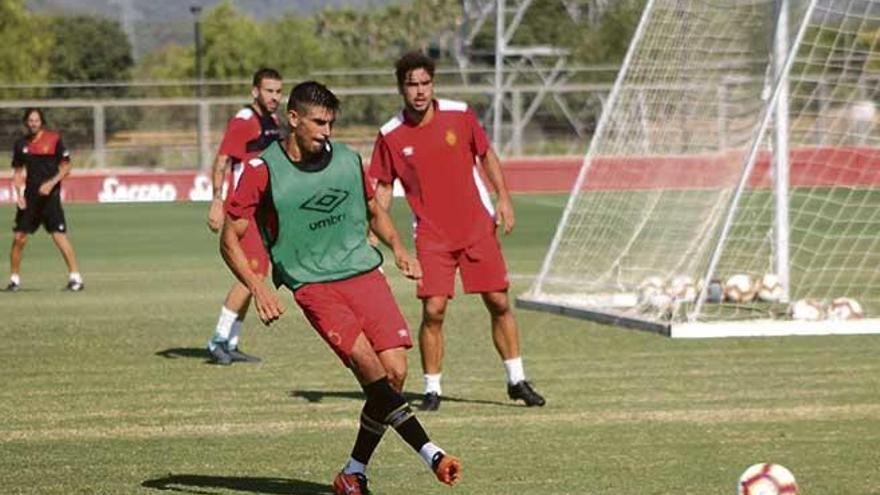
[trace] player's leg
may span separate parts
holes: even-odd
[[[420,355],[425,384],[425,397],[420,406],[421,410],[435,411],[439,408],[440,397],[442,393],[441,381],[442,375],[442,363],[445,348],[443,326],[448,300],[447,296],[432,296],[422,299],[422,319],[419,332]]]
[[[84,287],[82,277],[79,270],[74,249],[66,233],[58,232],[52,232],[52,239],[62,255],[68,268],[69,275],[66,289],[72,291],[81,291]]]
[[[81,291],[84,287],[82,278],[80,274],[75,252],[73,247],[67,235],[67,227],[59,193],[56,192],[42,199],[41,205],[43,225],[51,235],[56,246],[60,251],[68,269],[68,282],[65,289],[72,291]]]
[[[361,385],[367,398],[361,413],[361,427],[349,462],[333,484],[338,493],[343,493],[336,488],[356,480],[366,486],[364,469],[387,427],[392,427],[419,455],[441,482],[451,485],[459,481],[461,468],[460,462],[433,443],[405,399],[389,380],[388,369],[397,374],[406,370],[406,356],[403,347],[381,351],[381,357],[373,350],[372,345],[363,333],[356,339],[351,352],[351,368]]]
[[[5,290],[12,292],[18,291],[21,286],[20,270],[23,251],[27,243],[30,234],[34,233],[39,227],[40,223],[39,208],[39,199],[37,195],[25,195],[27,207],[23,209],[17,207],[13,227],[13,239],[10,251],[10,281]]]
[[[208,350],[214,363],[222,365],[228,365],[232,364],[232,358],[226,350],[233,326],[238,318],[240,313],[250,305],[251,294],[247,287],[237,280],[229,290],[220,311],[214,333],[207,345]]]
[[[22,254],[25,246],[28,240],[28,233],[20,231],[14,232],[10,253],[10,279],[9,283],[6,287],[6,291],[14,292],[19,290],[21,285],[20,272]]]
[[[426,411],[433,411],[439,408],[442,391],[441,383],[444,352],[444,344],[443,325],[449,300],[454,294],[454,284],[458,252],[441,252],[419,251],[418,257],[423,269],[423,278],[416,295],[422,300],[422,318],[419,331],[420,355],[425,384],[425,396],[419,408]]]
[[[514,400],[521,399],[528,406],[543,406],[545,402],[544,398],[536,392],[526,378],[520,352],[519,329],[511,307],[508,292],[509,285],[506,266],[497,238],[493,235],[467,248],[460,260],[460,264],[463,288],[468,293],[479,293],[489,313],[493,342],[497,351],[503,362],[507,378],[509,397]]]
[[[209,343],[208,348],[214,362],[225,365],[235,362],[259,362],[260,358],[243,352],[239,347],[239,342],[244,320],[250,306],[251,294],[243,284],[236,282],[230,290],[221,309],[214,335]],[[241,247],[252,269],[257,273],[265,277],[269,269],[270,262],[255,224],[252,221],[241,240]]]
[[[243,284],[237,281],[229,291],[221,309],[214,335],[208,345],[208,349],[214,362],[221,364],[230,364],[234,362],[259,362],[260,358],[243,352],[239,346],[239,341],[244,324],[244,320],[251,302],[251,294]],[[269,272],[269,256],[264,247],[260,233],[254,222],[250,222],[247,229],[241,239],[241,248],[251,267],[254,272],[265,277]]]

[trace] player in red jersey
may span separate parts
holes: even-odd
[[[221,250],[229,267],[252,291],[258,316],[268,325],[285,312],[277,297],[253,271],[239,243],[252,222],[259,225],[270,249],[275,284],[288,287],[311,325],[361,384],[366,400],[360,415],[360,427],[349,459],[332,484],[334,495],[368,495],[366,468],[389,426],[417,453],[443,484],[455,485],[461,477],[461,462],[434,444],[400,392],[407,374],[406,350],[412,346],[410,332],[381,270],[382,256],[366,239],[368,225],[393,252],[396,265],[407,278],[420,279],[419,262],[406,251],[387,212],[377,205],[370,181],[365,178],[360,156],[343,144],[329,140],[339,105],[337,97],[321,83],[306,81],[293,88],[288,103],[289,138],[285,144],[274,143],[256,159],[249,160],[223,226]]]
[[[243,162],[255,157],[272,143],[279,140],[281,136],[278,120],[275,115],[282,93],[282,77],[275,69],[262,68],[254,74],[252,91],[253,102],[243,108],[229,121],[212,168],[213,197],[208,216],[208,224],[211,231],[218,232],[223,223],[224,209],[228,208],[242,173]],[[256,362],[261,359],[241,351],[238,346],[239,337],[251,298],[247,287],[236,281],[227,293],[214,333],[207,346],[213,362],[225,366],[237,361]],[[269,267],[268,257],[257,229],[252,226],[241,240],[246,255],[254,270],[263,277],[267,275]],[[226,184],[226,202],[222,199],[224,184]]]
[[[67,236],[67,227],[61,201],[61,182],[69,174],[71,167],[70,156],[58,132],[45,129],[46,122],[43,112],[36,108],[30,108],[25,111],[23,122],[27,130],[27,135],[17,141],[14,146],[12,165],[14,171],[13,182],[17,199],[15,222],[13,227],[14,235],[10,255],[11,273],[7,291],[14,292],[20,289],[21,280],[19,274],[23,250],[30,235],[42,224],[62,254],[69,271],[68,285],[64,289],[76,292],[85,288],[79,271],[74,249]]]
[[[416,220],[415,237],[417,256],[423,267],[423,280],[416,293],[423,303],[419,342],[426,387],[421,410],[437,410],[442,392],[440,384],[443,353],[443,326],[448,300],[454,296],[455,271],[460,271],[465,292],[480,294],[490,314],[493,341],[507,372],[509,398],[523,400],[527,406],[542,406],[545,402],[526,379],[520,354],[518,328],[510,306],[506,267],[495,232],[496,222],[508,234],[514,227],[514,214],[499,162],[474,114],[465,103],[433,98],[434,63],[430,58],[420,53],[408,53],[396,62],[396,72],[398,88],[405,108],[382,127],[376,140],[370,166],[370,175],[379,181],[376,196],[385,209],[390,207],[393,181],[397,179],[401,182]],[[494,209],[476,164],[480,163],[499,197]]]

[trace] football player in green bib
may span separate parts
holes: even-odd
[[[360,426],[350,458],[333,482],[334,493],[350,495],[369,494],[365,471],[371,456],[389,425],[421,456],[440,481],[451,486],[461,478],[461,462],[432,443],[401,392],[407,372],[406,350],[412,347],[411,333],[380,270],[383,255],[368,243],[367,234],[369,228],[393,251],[396,265],[407,278],[421,279],[421,266],[406,250],[388,214],[376,202],[371,182],[365,177],[360,156],[341,143],[329,141],[339,106],[338,98],[321,83],[310,81],[294,86],[286,108],[290,132],[286,143],[273,143],[258,158],[247,161],[228,210],[221,240],[221,252],[230,268],[252,294],[260,320],[269,325],[285,312],[276,294],[264,284],[242,252],[240,241],[251,221],[256,223],[270,252],[275,286],[286,286],[312,326],[356,377],[367,398],[360,415]]]

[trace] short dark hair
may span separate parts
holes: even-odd
[[[291,91],[287,105],[287,111],[294,110],[298,112],[303,112],[309,106],[317,106],[325,108],[334,112],[339,110],[340,102],[336,95],[325,86],[317,81],[306,81],[296,85]]]
[[[263,67],[256,71],[253,77],[253,87],[259,87],[264,79],[283,80],[281,75],[276,69],[265,67]]]
[[[424,69],[430,76],[433,79],[435,71],[435,65],[433,59],[421,52],[414,51],[405,54],[397,61],[395,65],[398,87],[403,87],[407,74],[416,69]]]
[[[30,107],[26,109],[22,118],[22,122],[26,125],[29,117],[32,113],[37,113],[39,116],[41,121],[41,125],[45,127],[47,123],[45,116],[43,112],[40,108],[34,107]]]

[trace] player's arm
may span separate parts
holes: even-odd
[[[252,270],[241,246],[240,240],[244,235],[251,220],[243,218],[237,218],[227,215],[222,225],[221,242],[221,254],[227,265],[233,273],[248,289],[254,297],[254,303],[260,319],[264,324],[269,325],[283,314],[284,310],[275,293],[267,288],[261,277]]]
[[[370,216],[370,228],[382,242],[392,249],[395,258],[395,262],[397,266],[406,277],[413,279],[420,279],[422,275],[421,267],[417,259],[412,256],[404,246],[387,210],[379,204],[377,197],[374,197],[368,200],[367,205]]]
[[[13,187],[16,194],[18,208],[24,210],[27,206],[25,196],[24,194],[27,174],[25,166],[18,164],[13,164]]]
[[[224,217],[222,193],[226,175],[230,160],[229,156],[218,152],[212,165],[211,177],[212,185],[212,198],[207,221],[209,228],[214,232],[218,232],[222,225]]]
[[[512,230],[515,224],[515,220],[513,208],[509,192],[502,171],[499,158],[490,147],[483,156],[478,157],[486,173],[487,177],[497,194],[496,213],[497,216],[496,221],[503,226],[503,232],[508,235]]]
[[[246,286],[253,296],[259,318],[267,325],[279,318],[284,311],[275,293],[266,286],[261,277],[253,271],[241,246],[241,239],[245,234],[249,226],[249,222],[255,221],[257,209],[268,189],[268,172],[261,160],[254,160],[244,167],[239,186],[233,193],[220,236],[220,249],[221,255],[233,274]]]
[[[69,154],[60,138],[59,139],[56,145],[56,159],[59,160],[59,168],[56,174],[42,183],[39,188],[39,194],[44,196],[49,195],[56,186],[69,175],[71,168],[71,163]]]

